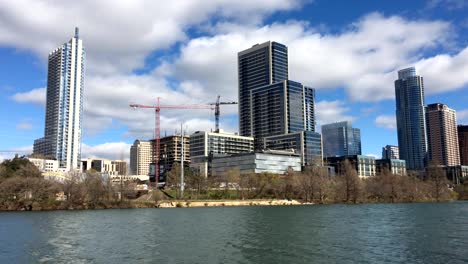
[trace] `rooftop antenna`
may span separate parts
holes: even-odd
[[[79,36],[79,28],[77,27],[75,27],[75,38],[77,38],[78,40]]]

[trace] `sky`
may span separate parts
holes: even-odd
[[[73,37],[75,26],[79,26],[86,52],[82,158],[96,157],[115,159],[128,159],[130,146],[135,139],[148,139],[154,137],[154,111],[147,109],[131,109],[129,103],[153,105],[159,96],[162,105],[206,104],[215,101],[218,94],[224,101],[237,101],[237,53],[259,43],[271,40],[288,45],[290,79],[315,88],[317,129],[323,124],[347,120],[352,121],[354,127],[361,128],[362,154],[380,157],[383,145],[397,145],[394,84],[399,69],[413,66],[424,79],[426,104],[443,103],[456,110],[459,124],[468,124],[468,0],[399,0],[385,1],[363,0],[348,1],[326,0],[243,0],[139,1],[93,0],[75,1],[20,0],[0,2],[0,159],[11,157],[16,151],[25,154],[32,152],[33,141],[44,135],[45,97],[47,82],[47,59],[49,52]],[[182,122],[189,132],[214,129],[214,110],[165,110],[161,112],[161,135],[173,135]],[[232,133],[238,130],[237,106],[228,105],[221,108],[221,128]]]

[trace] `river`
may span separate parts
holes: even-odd
[[[0,212],[0,263],[214,263],[468,263],[468,201],[447,203],[335,205],[293,206],[264,206],[197,208],[93,210],[83,211],[17,212]]]

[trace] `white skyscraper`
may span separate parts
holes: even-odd
[[[47,95],[46,104],[45,133],[43,138],[35,140],[33,152],[59,161],[59,168],[67,171],[79,169],[81,158],[82,117],[83,107],[84,76],[85,53],[81,38],[79,40],[79,31],[76,27],[75,35],[71,40],[52,51],[49,55],[48,62]]]

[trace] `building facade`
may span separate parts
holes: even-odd
[[[235,154],[244,153],[249,153],[254,151],[254,139],[251,137],[238,136],[237,134],[227,133],[222,130],[212,132],[198,131],[190,136],[190,150],[191,162],[190,167],[196,169],[202,175],[206,177],[210,174],[211,162],[214,156]]]
[[[183,139],[184,149],[183,147],[184,166],[188,166],[190,162],[190,136],[184,136],[182,140],[181,135],[173,135],[171,136],[167,136],[160,139],[160,165],[163,172],[172,170],[175,163],[181,163],[182,151],[182,146],[181,142]],[[154,145],[154,140],[151,140],[152,144]]]
[[[386,168],[391,174],[396,175],[406,175],[406,163],[404,160],[394,159],[379,159],[377,160],[376,161],[376,173],[381,174]]]
[[[398,160],[399,158],[399,150],[398,146],[388,145],[386,145],[386,146],[382,148],[382,159],[394,159]]]
[[[375,158],[371,156],[355,155],[347,155],[349,156],[331,157],[327,157],[326,160],[328,166],[334,167],[336,172],[339,174],[343,173],[344,165],[345,160],[348,160],[356,171],[358,176],[362,178],[362,177],[366,177],[375,176],[377,168],[376,167],[376,162]]]
[[[424,103],[424,88],[423,77],[417,75],[414,67],[398,71],[398,79],[394,81],[396,98],[396,110],[397,126],[398,140],[400,159],[406,160],[407,169],[412,170],[424,170],[427,160],[427,149],[426,126]]]
[[[348,121],[343,121],[330,124],[322,125],[323,151],[323,156],[326,157],[344,156],[357,155],[361,155],[361,144],[360,129],[352,127],[352,123]]]
[[[133,144],[130,149],[130,171],[132,175],[148,175],[149,173],[151,163],[154,163],[154,143],[148,140],[135,140]]]
[[[457,128],[459,146],[460,158],[461,165],[463,165],[468,166],[468,125],[459,125]]]
[[[281,135],[304,130],[315,131],[314,106],[314,90],[311,88],[290,80],[284,80],[273,84],[251,89],[250,93],[251,113],[251,129],[252,135],[255,139],[255,149],[260,151],[263,146],[263,138],[267,136]]]
[[[239,109],[239,132],[241,136],[252,136],[251,123],[251,113],[250,90],[275,83],[288,79],[288,51],[286,46],[276,42],[269,41],[264,43],[255,45],[248,49],[238,53],[238,61]]]
[[[447,105],[437,103],[428,105],[425,110],[426,112],[427,137],[428,141],[428,160],[434,165],[455,166],[460,165],[460,157],[456,118],[456,114],[455,110],[449,108]]]
[[[116,162],[112,160],[95,158],[92,158],[88,159],[84,159],[81,161],[82,165],[81,164],[82,172],[85,172],[89,170],[93,170],[101,174],[101,175],[112,176],[124,175],[126,174],[121,174],[119,173],[118,164],[122,165],[122,163],[125,163],[125,168],[126,166],[126,162],[122,161]]]
[[[219,157],[215,157],[212,162],[211,172],[213,176],[220,176],[224,175],[230,171],[235,170],[239,172],[242,175],[254,173],[263,173],[284,174],[288,172],[288,170],[301,171],[301,160],[300,156],[291,152],[277,151],[266,151],[261,153],[244,153]]]
[[[59,167],[67,171],[79,169],[81,157],[82,123],[84,80],[85,53],[82,41],[79,37],[79,31],[76,27],[74,37],[68,42],[55,49],[49,54],[48,61],[48,69],[46,103],[45,126],[44,138],[36,139],[34,143],[33,152],[59,161]]]
[[[35,158],[28,158],[28,160],[34,164],[41,172],[56,172],[60,171],[59,168],[59,162],[56,160],[43,159]]]
[[[264,137],[264,149],[268,151],[269,150],[281,150],[288,151],[295,150],[293,151],[301,156],[301,163],[303,166],[312,165],[322,165],[323,161],[322,150],[322,138],[320,134],[315,132],[309,131],[300,131],[296,132],[274,136]],[[317,164],[318,161],[321,164]]]

